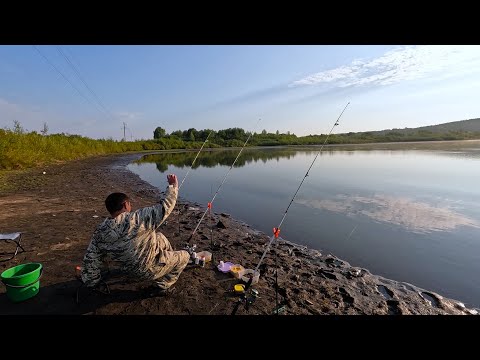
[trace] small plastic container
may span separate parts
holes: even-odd
[[[217,267],[218,270],[224,273],[229,273],[231,268],[234,264],[230,262],[226,262],[220,261],[219,265]]]
[[[252,269],[245,269],[242,275],[241,280],[245,282],[247,284],[251,277],[253,277],[252,283],[251,283],[252,285],[258,283],[260,275],[260,273],[259,272]]]
[[[245,285],[241,284],[238,284],[234,285],[234,292],[237,294],[241,294],[245,293]]]
[[[196,254],[198,258],[200,258],[204,257],[206,263],[210,261],[211,261],[212,257],[212,253],[207,251],[201,251]]]
[[[243,275],[245,271],[245,269],[242,265],[238,264],[236,264],[232,266],[231,265],[230,272],[235,278],[240,279]]]

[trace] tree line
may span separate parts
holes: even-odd
[[[42,128],[38,131],[29,131],[23,128],[19,121],[14,121],[14,127],[0,129],[0,170],[18,169],[39,166],[53,162],[77,159],[95,155],[156,150],[199,149],[210,134],[209,140],[205,148],[242,147],[250,133],[240,128],[229,128],[216,131],[211,129],[196,130],[194,127],[187,130],[178,130],[168,134],[161,126],[155,129],[153,139],[131,141],[107,139],[93,139],[81,136],[62,133],[58,134],[49,134],[48,124],[44,122]],[[331,135],[328,140],[328,144],[357,144],[387,142],[429,141],[442,140],[457,140],[480,139],[480,119],[474,119],[414,129],[397,129],[367,132],[351,132]],[[311,145],[324,144],[327,134],[316,135],[298,136],[292,133],[268,132],[264,130],[259,133],[254,133],[247,146]]]
[[[434,129],[430,126],[428,129],[424,128],[401,130],[396,129],[372,132],[352,132],[336,134],[331,134],[328,140],[328,144],[359,144],[368,143],[391,142],[434,141],[480,139],[480,129],[476,131],[462,129],[456,130],[453,128]],[[154,140],[166,142],[182,142],[187,144],[191,142],[198,142],[203,143],[210,133],[209,142],[209,147],[222,147],[243,146],[250,133],[240,128],[231,128],[215,131],[210,129],[198,130],[191,128],[187,130],[177,130],[168,135],[162,127],[157,127],[154,132]],[[274,133],[270,133],[265,130],[259,133],[254,133],[247,146],[267,146],[290,145],[319,145],[325,142],[327,134],[299,136],[289,132],[281,134],[278,130]]]

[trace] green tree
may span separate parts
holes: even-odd
[[[162,127],[157,127],[154,132],[154,139],[159,139],[167,135],[165,129],[161,128]]]
[[[186,133],[185,139],[188,141],[194,141],[196,140],[197,130],[194,128],[189,128]]]

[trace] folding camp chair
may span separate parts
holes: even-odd
[[[21,253],[25,251],[21,244],[22,233],[20,232],[15,232],[17,233],[0,234],[0,242],[2,239],[6,243],[13,243],[15,246],[15,251],[11,252],[0,252],[0,256],[9,256],[11,253],[11,256],[5,259],[1,259],[0,262],[4,262],[13,259],[17,254],[20,248],[22,250]]]

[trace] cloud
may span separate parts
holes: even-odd
[[[383,86],[410,80],[420,79],[433,75],[444,77],[469,73],[480,70],[480,46],[448,46],[426,45],[424,46],[404,46],[391,50],[379,57],[372,59],[356,59],[348,65],[343,65],[336,68],[315,73],[290,83],[288,87],[302,87],[322,84],[338,87],[346,87],[372,85]]]
[[[136,120],[140,118],[143,114],[144,113],[138,112],[116,112],[114,115],[122,119],[131,120]]]
[[[83,128],[92,127],[98,123],[98,120],[92,119],[81,119],[83,120],[76,121],[72,123],[72,128],[76,130],[77,128],[79,129]]]
[[[277,95],[289,90],[287,84],[282,84],[274,86],[268,88],[257,90],[246,93],[242,95],[218,102],[218,103],[214,104],[215,107],[227,105],[241,104],[247,102],[255,101]]]
[[[384,195],[376,195],[372,198],[357,196],[338,195],[334,200],[299,199],[294,202],[305,205],[313,208],[327,210],[340,213],[344,213],[349,216],[356,215],[364,215],[376,221],[393,224],[405,227],[407,230],[418,233],[427,233],[435,231],[444,231],[451,230],[459,226],[468,226],[480,228],[480,224],[475,220],[458,213],[447,207],[436,207],[426,203],[416,201],[412,199],[396,197]]]
[[[390,85],[402,82],[426,78],[434,79],[438,81],[449,77],[465,75],[480,71],[480,46],[453,46],[423,45],[421,46],[402,46],[391,50],[376,58],[364,59],[356,59],[347,64],[342,65],[335,68],[315,73],[289,83],[283,83],[267,88],[254,91],[213,104],[212,108],[229,105],[239,104],[256,101],[282,95],[288,92],[293,96],[298,93],[300,97],[289,99],[286,103],[300,103],[314,100],[320,96],[332,95],[336,92],[341,93],[347,90],[353,91],[357,88],[362,88],[362,91],[377,89],[383,86]],[[319,92],[307,95],[299,90],[313,88],[318,88]]]
[[[273,99],[282,99],[281,103],[285,105],[303,103],[316,100],[320,97],[344,95],[351,95],[361,89],[362,93],[379,89],[383,86],[424,78],[434,79],[439,82],[449,77],[467,75],[476,71],[480,73],[480,46],[457,46],[424,45],[420,46],[401,46],[387,52],[377,58],[363,59],[355,59],[349,63],[327,70],[315,73],[293,81],[282,79],[272,86],[255,90],[229,98],[204,106],[179,112],[174,115],[175,118],[190,118],[231,106],[257,102],[265,107],[266,101]],[[278,101],[274,106],[279,106]]]
[[[355,93],[356,89],[352,87],[348,87],[326,88],[325,87],[321,89],[310,95],[302,96],[294,98],[284,102],[287,104],[300,104],[318,100],[319,97],[342,96],[346,99]],[[366,93],[368,91],[375,91],[375,88],[369,88],[367,89],[363,89],[362,93]]]

